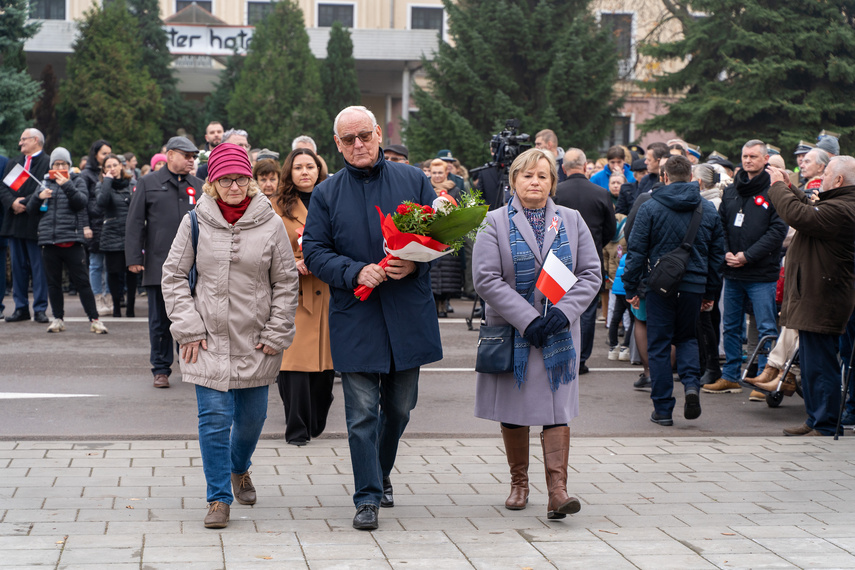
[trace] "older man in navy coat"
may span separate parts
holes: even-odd
[[[400,260],[391,260],[385,270],[376,264],[385,256],[378,206],[384,214],[393,212],[404,201],[430,205],[436,196],[427,179],[418,169],[385,160],[380,144],[382,133],[373,114],[365,107],[348,107],[339,113],[334,124],[336,146],[346,161],[345,168],[318,186],[313,193],[302,244],[308,269],[331,287],[330,326],[332,356],[336,370],[341,370],[350,450],[354,476],[355,529],[376,530],[378,506],[389,507],[394,505],[390,478],[399,442],[417,400],[419,366],[442,359],[441,341],[429,276],[429,264]],[[377,290],[365,301],[359,301],[352,290],[361,284]]]

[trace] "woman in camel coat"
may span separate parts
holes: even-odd
[[[327,178],[326,167],[316,154],[309,149],[297,149],[290,153],[283,164],[278,191],[272,198],[276,212],[280,215],[287,231],[300,275],[296,325],[297,331],[293,344],[284,352],[278,380],[279,391],[284,405],[286,420],[285,438],[289,444],[304,446],[311,438],[319,436],[325,428],[327,417],[333,398],[332,392],[334,373],[330,347],[329,320],[329,303],[330,295],[328,286],[309,272],[303,259],[301,240],[313,188]]]

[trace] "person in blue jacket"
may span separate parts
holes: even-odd
[[[428,206],[437,197],[426,176],[408,165],[386,161],[380,143],[383,134],[373,114],[366,107],[354,106],[343,109],[334,121],[334,140],[345,161],[345,168],[315,188],[301,244],[308,270],[329,285],[331,295],[329,313],[331,351],[335,369],[341,371],[350,451],[354,477],[355,529],[370,530],[378,528],[377,508],[394,506],[390,477],[401,436],[417,401],[419,366],[442,359],[441,341],[427,263],[393,259],[385,269],[376,264],[385,256],[378,206],[384,214],[393,213],[404,200]],[[357,300],[353,289],[362,284],[376,290],[364,301]]]
[[[635,183],[636,180],[629,165],[625,163],[626,154],[623,147],[616,145],[609,148],[606,155],[608,163],[601,171],[593,175],[590,179],[591,182],[607,190],[609,189],[609,180],[612,174],[616,172],[624,174],[627,183]]]

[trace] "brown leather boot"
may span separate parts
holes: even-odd
[[[778,391],[789,397],[796,392],[796,380],[794,375],[792,372],[788,372],[786,379],[781,384],[780,389],[779,390],[778,385],[781,380],[783,375],[783,371],[781,371],[774,380],[761,384],[760,383],[754,384],[759,388],[771,392]]]
[[[529,441],[530,427],[524,427],[509,429],[502,426],[501,430],[511,475],[511,491],[505,503],[506,508],[510,510],[521,510],[525,508],[528,500],[529,490],[528,470],[529,466]]]
[[[761,374],[756,377],[750,378],[746,378],[745,382],[755,385],[764,384],[777,378],[782,372],[782,370],[775,368],[768,364],[764,368]]]
[[[568,496],[566,489],[567,471],[569,456],[569,441],[570,431],[568,426],[545,429],[541,434],[541,439],[546,480],[548,491],[548,519],[562,519],[568,514],[578,513],[581,507],[579,499]]]

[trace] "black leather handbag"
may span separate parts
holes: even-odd
[[[510,325],[498,325],[494,326],[480,325],[475,371],[480,373],[495,374],[501,374],[513,372],[513,356],[514,328]]]

